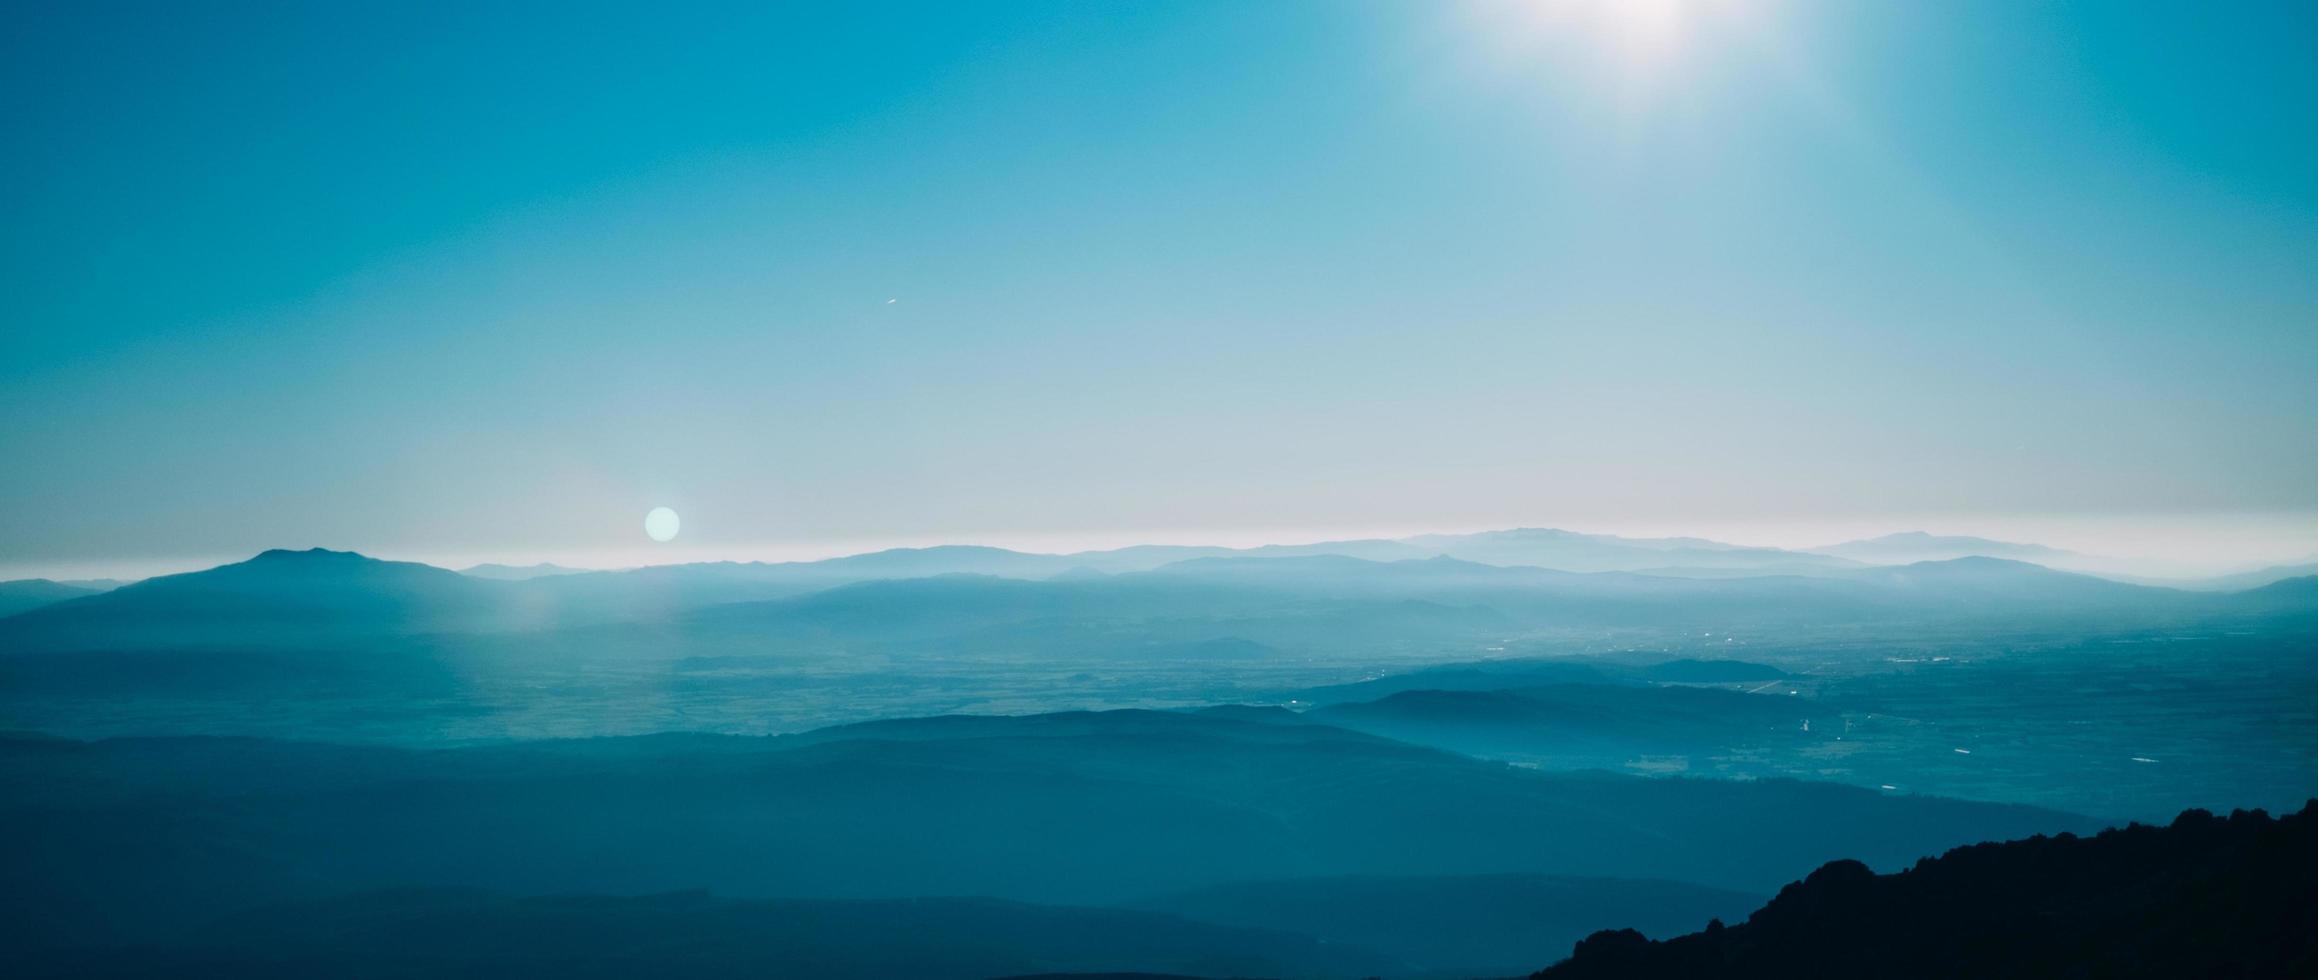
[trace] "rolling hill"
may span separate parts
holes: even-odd
[[[417,563],[383,561],[353,553],[314,549],[306,551],[267,551],[248,560],[201,571],[152,578],[106,592],[60,602],[0,620],[0,644],[11,650],[86,650],[220,646],[272,646],[325,644],[379,636],[516,628],[546,619],[529,615],[510,584],[469,578],[451,571]]]
[[[1964,841],[2098,827],[2094,821],[2049,810],[1902,796],[1804,782],[1658,779],[1523,770],[1315,724],[1280,724],[1207,714],[1120,711],[1007,717],[943,717],[862,724],[774,738],[684,735],[548,741],[421,751],[246,739],[0,740],[0,786],[42,788],[0,796],[0,835],[12,873],[0,919],[7,941],[90,945],[166,935],[230,911],[385,888],[462,887],[518,894],[643,894],[701,888],[737,898],[808,896],[869,899],[965,894],[1045,904],[1113,904],[1249,880],[1344,876],[1433,876],[1507,873],[1664,879],[1763,892],[1801,868],[1849,854],[1892,868]]]
[[[459,569],[460,574],[472,577],[505,581],[521,581],[535,578],[590,573],[590,569],[574,568],[544,562],[521,566],[493,563],[486,563]]]
[[[1405,690],[1373,701],[1325,706],[1305,713],[1313,721],[1493,759],[1554,760],[1557,766],[1614,765],[1637,754],[1698,753],[1719,748],[1807,738],[1801,724],[1815,714],[1825,719],[1837,709],[1805,699],[1681,686],[1560,684],[1495,690]]]
[[[1534,975],[1538,980],[1895,977],[2290,977],[2318,975],[2318,800],[2298,813],[2274,820],[2257,810],[2217,817],[2203,811],[2186,811],[2168,827],[2134,826],[2087,837],[2064,835],[1964,847],[1881,876],[1856,861],[1832,862],[1784,889],[1742,923],[1654,942],[1630,930],[1596,934],[1578,945],[1570,959]]]
[[[1397,655],[1482,646],[1535,630],[1673,630],[1948,623],[2042,628],[2096,622],[2111,628],[2308,612],[2318,601],[2285,583],[2246,593],[2197,593],[2119,583],[2013,561],[1979,558],[1790,575],[1702,579],[1496,566],[1443,557],[1382,562],[1334,555],[1193,558],[1146,571],[1036,579],[956,574],[827,582],[791,566],[677,566],[496,581],[417,564],[318,550],[267,552],[247,561],[73,598],[0,619],[0,652],[401,647],[418,635],[576,632],[548,644],[570,650],[640,651],[657,658],[737,649],[838,648],[897,654],[934,651],[1012,656],[1115,657],[1150,651],[1276,650],[1294,656]],[[986,549],[931,549],[860,557],[896,575],[983,561]],[[629,642],[600,626],[647,625]]]
[[[0,617],[6,617],[71,599],[100,594],[103,589],[75,585],[44,579],[25,579],[0,582]]]
[[[169,943],[142,946],[18,950],[10,963],[15,977],[149,977],[154,976],[407,978],[543,976],[617,978],[644,976],[713,980],[762,976],[807,976],[837,980],[973,980],[1007,974],[1100,970],[1166,971],[1185,974],[1331,978],[1406,972],[1398,962],[1371,952],[1283,932],[1214,925],[1156,912],[1044,906],[973,898],[862,900],[737,900],[695,892],[644,896],[514,896],[468,889],[402,889],[257,908],[226,917]]]
[[[1629,538],[1548,528],[1521,528],[1461,535],[1424,535],[1401,540],[1422,551],[1476,563],[1510,566],[1531,566],[1576,572],[1638,571],[1682,569],[1708,573],[1737,570],[1760,574],[1806,574],[1853,566],[1854,562],[1839,556],[1770,548],[1737,546],[1696,538]]]
[[[1973,557],[1997,558],[2040,563],[2064,562],[2081,557],[2075,553],[2036,544],[2008,542],[1970,536],[1935,535],[1920,531],[1911,531],[1808,549],[1812,553],[1879,565],[1899,565]]]

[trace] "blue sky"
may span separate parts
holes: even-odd
[[[889,541],[1231,539],[1526,524],[1613,530],[2029,527],[2036,520],[2229,526],[2246,560],[2318,549],[2318,14],[2306,5],[1640,2],[1628,3],[899,4],[857,9],[541,4],[14,4],[0,33],[0,324],[0,566],[57,568],[228,557],[272,546],[324,545],[415,556],[783,554]],[[685,515],[678,546],[645,551],[641,515],[662,504]]]

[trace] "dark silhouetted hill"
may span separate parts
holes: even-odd
[[[1744,922],[1653,943],[1630,931],[1599,933],[1578,944],[1571,959],[1534,975],[1541,980],[1695,980],[1775,978],[2309,977],[2318,971],[2318,800],[2298,813],[2275,820],[2257,810],[2217,817],[2204,811],[2186,811],[2167,828],[2137,825],[2084,838],[2066,835],[1969,846],[1918,862],[1905,872],[1879,876],[1855,860],[1832,862],[1786,888]]]

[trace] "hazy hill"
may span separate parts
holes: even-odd
[[[1516,622],[1544,625],[1691,625],[1864,623],[1948,618],[2113,616],[2123,609],[2141,617],[2217,614],[2235,608],[2214,596],[2121,583],[2010,560],[1971,558],[1898,566],[1827,570],[1815,575],[1772,575],[1709,579],[1665,577],[1622,572],[1576,573],[1524,567],[1502,567],[1447,558],[1382,562],[1327,556],[1289,559],[1211,558],[1182,562],[1147,573],[1119,577],[1129,582],[1158,577],[1189,579],[1316,597],[1388,599],[1413,598],[1447,604],[1487,605]]]
[[[2007,542],[1971,536],[1935,535],[1919,531],[1911,531],[1814,548],[1811,552],[1872,564],[1892,565],[1973,557],[1998,558],[2040,563],[2061,562],[2080,557],[2074,553],[2037,544]]]
[[[193,927],[201,915],[365,889],[447,885],[524,893],[646,893],[703,887],[732,897],[980,895],[1042,903],[1103,904],[1245,880],[1345,875],[1436,876],[1511,872],[1672,879],[1737,890],[1766,890],[1801,867],[1852,854],[1892,867],[1965,841],[2095,827],[2088,819],[2040,809],[1888,795],[1819,783],[1658,779],[1523,770],[1313,724],[1281,724],[1202,714],[1127,711],[885,722],[777,738],[681,736],[555,741],[419,752],[247,739],[0,740],[0,841],[6,841],[12,886],[0,895],[0,927],[19,941],[94,943]]]
[[[899,655],[960,655],[1058,659],[1241,660],[1279,650],[1310,656],[1428,649],[1448,638],[1465,638],[1507,628],[1506,616],[1485,605],[1430,601],[1403,594],[1336,597],[1267,584],[1147,573],[1042,581],[962,576],[862,582],[781,600],[708,607],[683,615],[668,635],[681,645],[812,646]]]
[[[1497,690],[1407,690],[1369,702],[1332,705],[1306,713],[1311,720],[1470,754],[1503,758],[1556,760],[1557,765],[1588,764],[1613,765],[1637,753],[1687,753],[1777,739],[1805,738],[1801,724],[1813,715],[1829,716],[1835,709],[1803,699],[1684,686],[1617,686],[1593,684],[1562,684]]]
[[[672,619],[690,611],[719,604],[760,601],[791,597],[859,581],[857,577],[828,572],[809,565],[790,563],[712,562],[654,566],[532,578],[520,582],[521,592],[543,607],[577,612],[595,621],[653,622]]]
[[[99,594],[105,590],[57,582],[46,579],[26,579],[0,582],[0,617],[5,617],[70,599]]]
[[[1205,557],[1280,558],[1335,556],[1382,562],[1448,557],[1470,562],[1503,566],[1530,566],[1577,572],[1618,571],[1688,566],[1704,570],[1744,569],[1760,573],[1795,572],[1851,566],[1852,562],[1822,554],[1729,545],[1697,538],[1640,539],[1539,528],[1521,528],[1468,534],[1430,534],[1398,539],[1353,539],[1243,548],[1176,546],[1142,546],[1059,555],[989,554],[977,563],[946,566],[941,571],[1043,577],[1075,566],[1113,573],[1149,570],[1169,563]]]
[[[1578,945],[1571,959],[1534,975],[1545,980],[1685,978],[1992,977],[2308,977],[2318,972],[2318,801],[2276,821],[2258,811],[2217,818],[2203,811],[2186,811],[2167,828],[2135,825],[2084,839],[2067,835],[1963,847],[1895,874],[1879,875],[1855,861],[1832,862],[1787,887],[1743,923],[1653,943],[1631,932],[1601,932]]]
[[[1223,553],[1225,549],[1149,546],[1063,555],[1032,554],[979,545],[895,549],[806,562],[714,562],[667,565],[551,577],[527,582],[527,588],[556,608],[588,612],[598,619],[638,621],[666,619],[713,605],[779,600],[864,583],[958,576],[975,576],[1026,580],[1099,578],[1107,574],[1146,570],[1177,561]]]
[[[1008,974],[1096,970],[1168,971],[1188,974],[1334,978],[1404,972],[1396,961],[1353,947],[1280,932],[1201,923],[1158,912],[1042,906],[973,898],[865,900],[734,900],[691,892],[637,897],[586,896],[519,897],[467,889],[407,889],[260,908],[227,917],[166,945],[17,951],[11,975],[75,977],[148,976],[407,978],[601,977],[733,978],[794,976],[848,980],[976,979]]]
[[[1044,583],[1053,616],[1078,615],[1073,604],[1119,620],[1186,616],[1178,601],[1186,581],[1202,582],[1237,611],[1270,602],[1273,616],[1298,600],[1421,601],[1444,607],[1490,610],[1474,622],[1519,626],[1718,625],[1740,623],[1836,623],[1997,613],[2196,615],[2250,608],[2174,590],[2125,585],[2011,561],[1975,557],[1894,567],[1859,567],[1838,559],[1684,539],[1627,539],[1543,529],[1245,549],[1148,546],[1056,556],[963,546],[891,550],[814,562],[685,564],[593,573],[547,566],[476,566],[466,574],[324,550],[268,552],[249,561],[135,583],[89,605],[57,583],[25,582],[0,585],[0,616],[49,604],[42,616],[0,622],[0,639],[14,649],[309,643],[432,632],[532,630],[604,623],[666,623],[718,606],[757,602],[755,614],[780,618],[784,607],[761,605],[850,587],[967,575]],[[1563,570],[1539,564],[1579,567],[1686,568],[1685,574]],[[1133,642],[1180,644],[1225,638],[1215,633],[1147,637]],[[823,602],[885,603],[875,592],[852,592]],[[986,629],[1000,616],[977,614],[958,628]],[[1242,636],[1272,646],[1279,636]]]
[[[1500,691],[1556,685],[1711,684],[1771,681],[1788,676],[1787,672],[1768,665],[1737,660],[1684,658],[1653,663],[1635,664],[1590,657],[1521,657],[1441,664],[1380,676],[1362,681],[1294,691],[1283,699],[1322,705],[1372,701],[1403,691]]]
[[[1954,599],[1999,599],[2018,602],[2118,601],[2179,600],[2189,598],[2177,590],[2130,584],[2093,576],[2057,570],[2021,560],[1974,556],[1854,570],[1845,574],[1849,580],[1872,583],[1900,594],[1922,594]]]
[[[1035,554],[982,546],[948,545],[923,548],[900,548],[806,563],[816,571],[836,578],[867,579],[919,578],[943,575],[986,575],[1017,578],[1041,578],[1070,568],[1083,566],[1106,570],[1085,556]]]
[[[543,562],[529,565],[518,566],[494,563],[481,564],[458,570],[462,574],[472,577],[505,581],[519,581],[552,576],[585,574],[593,570],[569,567]]]
[[[59,580],[59,584],[96,591],[109,591],[129,584],[131,580],[108,578]]]
[[[2298,615],[2306,617],[2318,612],[2318,575],[2283,579],[2261,587],[2231,595],[2232,605],[2240,609],[2266,611],[2282,615]]]
[[[1669,576],[1794,573],[1810,574],[1851,567],[1854,563],[1824,555],[1725,545],[1699,539],[1632,539],[1545,529],[1518,529],[1465,535],[1429,535],[1400,540],[1360,539],[1238,549],[1206,546],[1146,545],[1062,554],[1028,553],[993,547],[959,545],[893,549],[813,561],[773,563],[699,563],[561,576],[541,588],[567,600],[628,602],[635,608],[626,619],[716,603],[772,599],[857,582],[953,575],[980,575],[1025,579],[1141,572],[1202,558],[1293,559],[1336,557],[1372,562],[1393,562],[1445,557],[1494,566],[1530,566],[1571,571],[1630,571],[1653,568]],[[491,577],[531,579],[543,576],[497,572],[503,566],[478,566]]]
[[[2178,583],[2180,587],[2214,591],[2239,591],[2255,589],[2288,579],[2318,576],[2318,561],[2296,564],[2272,566],[2257,570]]]
[[[829,582],[805,578],[823,571],[778,565],[693,565],[494,581],[427,566],[319,550],[268,552],[245,562],[151,580],[0,619],[0,651],[335,648],[424,634],[572,631],[536,646],[557,656],[634,655],[663,659],[698,654],[852,651],[1062,657],[1244,658],[1272,650],[1301,656],[1402,655],[1487,645],[1527,631],[1606,629],[1670,630],[1951,623],[2040,627],[2098,622],[2108,628],[2230,617],[2285,615],[2318,608],[2318,598],[2284,588],[2259,593],[2211,594],[2129,585],[2005,560],[1980,558],[1834,571],[1819,575],[1697,579],[1495,566],[1449,558],[1376,562],[1343,556],[1201,557],[1142,571],[1041,580],[958,574]],[[986,548],[881,553],[874,564],[897,574],[989,559]],[[621,634],[606,623],[650,627]]]
[[[1563,657],[1559,658],[1518,658],[1445,664],[1385,675],[1358,682],[1294,691],[1292,699],[1320,705],[1371,701],[1404,691],[1494,691],[1561,683],[1598,684],[1637,683],[1614,665],[1588,659]]]
[[[1652,935],[1669,936],[1696,928],[1715,917],[1736,917],[1761,904],[1761,895],[1671,882],[1504,874],[1424,877],[1360,876],[1230,883],[1136,902],[1133,907],[1173,913],[1201,921],[1301,933],[1332,944],[1378,949],[1418,969],[1439,974],[1473,976],[1515,975],[1535,965],[1539,950],[1559,950],[1600,929],[1632,926]]]
[[[287,645],[337,642],[355,638],[431,632],[516,628],[530,620],[508,584],[479,580],[423,564],[383,561],[353,553],[315,549],[307,551],[268,551],[246,561],[196,572],[151,578],[104,593],[75,598],[0,620],[0,644],[10,649],[118,649],[144,647]]]
[[[1853,565],[1843,557],[1770,548],[1737,546],[1695,538],[1638,539],[1545,528],[1521,528],[1461,535],[1424,535],[1401,540],[1421,550],[1470,562],[1511,566],[1532,566],[1577,572],[1641,571],[1646,569],[1691,570],[1708,573],[1726,570],[1742,570],[1760,574],[1804,574]]]
[[[1111,613],[1124,615],[1137,590],[1162,598],[1188,581],[1284,597],[1346,599],[1414,599],[1461,605],[1491,605],[1505,614],[1547,622],[1606,623],[1737,621],[1857,621],[1902,615],[1978,614],[1991,605],[2048,605],[2059,614],[2089,602],[2105,609],[2123,601],[2149,608],[2195,608],[2190,596],[2175,590],[2126,585],[2022,563],[1973,558],[1889,568],[1820,566],[1804,574],[1718,574],[1705,578],[1618,572],[1579,573],[1537,567],[1507,566],[1443,556],[1379,560],[1305,549],[1266,549],[1157,561],[1212,549],[1134,549],[1140,561],[1089,564],[1091,553],[1062,556],[1027,555],[998,549],[958,547],[891,551],[811,563],[714,563],[556,576],[521,583],[533,605],[561,610],[567,618],[640,621],[671,618],[710,606],[779,600],[848,587],[956,576],[976,576],[1042,583],[1059,604],[1104,596]],[[874,592],[852,592],[852,599],[871,599]]]
[[[1210,614],[1264,607],[1277,599],[1209,582],[1111,578],[1057,582],[1038,582],[979,575],[946,575],[937,577],[861,582],[776,602],[721,605],[691,614],[693,623],[780,623],[861,636],[895,636],[954,633],[999,624],[1046,620],[1082,622]]]
[[[1186,579],[1276,590],[1305,595],[1350,596],[1436,596],[1444,594],[1542,590],[1591,591],[1614,588],[1606,578],[1547,569],[1497,566],[1443,557],[1378,561],[1335,555],[1285,557],[1208,557],[1170,564],[1134,578]]]

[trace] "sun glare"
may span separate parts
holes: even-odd
[[[1488,15],[1492,31],[1519,46],[1543,45],[1576,49],[1627,77],[1662,74],[1686,54],[1712,22],[1726,22],[1743,15],[1752,4],[1744,0],[1523,0],[1513,3],[1484,2],[1479,5]]]
[[[1554,5],[1574,8],[1593,21],[1592,27],[1608,45],[1629,59],[1655,60],[1668,54],[1680,44],[1686,17],[1692,12],[1693,0],[1553,0]]]

